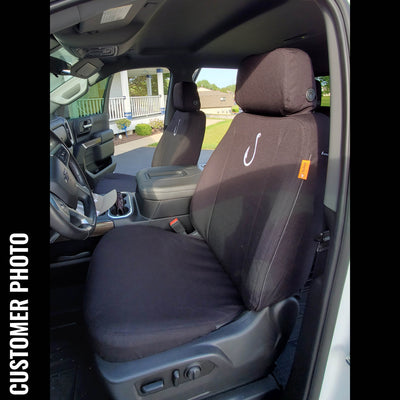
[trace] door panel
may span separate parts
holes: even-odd
[[[114,133],[109,127],[109,117],[107,113],[106,114],[110,79],[106,78],[90,88],[87,94],[76,101],[69,106],[69,123],[75,139],[75,142],[73,150],[74,154],[86,175],[90,185],[94,187],[97,181],[102,178],[105,174],[113,172],[116,166],[115,160],[113,159],[114,149]]]
[[[114,133],[109,127],[108,114],[98,114],[77,118],[70,121],[75,138],[74,154],[85,173],[91,186],[94,187],[97,181],[106,174],[114,171],[116,164],[113,158],[114,150]]]

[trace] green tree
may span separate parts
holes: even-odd
[[[236,88],[236,86],[235,84],[229,85],[223,88],[219,88],[216,84],[211,83],[207,80],[202,80],[197,82],[196,81],[197,87],[201,87],[212,90],[220,91],[225,93],[232,92],[234,93]]]
[[[129,78],[128,83],[129,81],[129,90],[130,96],[147,96],[146,76],[135,76]],[[168,92],[168,88],[170,80],[170,73],[163,73],[164,93],[165,96]],[[156,75],[152,75],[151,83],[152,93],[154,95],[158,95],[157,77]]]
[[[209,83],[209,81],[205,80],[201,80],[196,83],[197,85],[197,87],[201,87],[212,90],[219,90],[219,88],[214,84]]]
[[[129,83],[129,92],[130,96],[145,96],[147,95],[146,76],[136,76],[134,77],[129,77],[128,81]]]
[[[236,87],[236,86],[237,85],[233,84],[220,89],[220,91],[227,93],[230,92],[235,93]]]

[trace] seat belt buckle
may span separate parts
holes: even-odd
[[[182,234],[187,234],[185,229],[183,225],[179,220],[178,218],[174,218],[169,224],[172,230],[173,230],[177,233]]]

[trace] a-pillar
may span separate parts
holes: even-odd
[[[163,114],[165,113],[165,108],[164,91],[163,72],[163,70],[159,68],[158,67],[156,71],[157,73],[157,80],[158,92],[160,103],[160,109]]]

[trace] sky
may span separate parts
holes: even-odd
[[[237,69],[230,69],[208,68],[203,68],[200,73],[196,81],[206,80],[210,83],[214,84],[220,88],[223,88],[227,86],[232,84],[236,84],[236,79]]]

